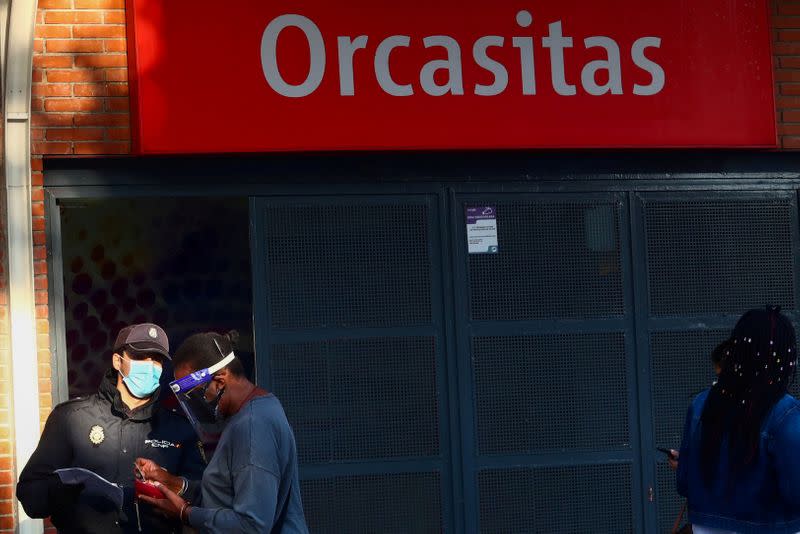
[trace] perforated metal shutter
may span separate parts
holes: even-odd
[[[474,476],[478,524],[481,533],[562,533],[633,532],[638,496],[633,496],[634,456],[631,445],[632,356],[626,338],[634,333],[625,294],[627,254],[622,233],[624,213],[622,198],[614,195],[518,195],[514,197],[487,194],[460,199],[459,209],[487,205],[497,208],[498,254],[466,254],[466,243],[462,252],[467,276],[468,328],[464,329],[470,349],[470,379],[467,384],[473,400],[474,458],[466,459],[466,477]]]
[[[449,454],[439,444],[443,420],[441,320],[433,320],[434,295],[432,265],[437,249],[431,238],[440,230],[430,224],[437,217],[429,197],[378,198],[338,197],[303,199],[266,199],[258,201],[265,260],[262,272],[267,285],[263,319],[269,323],[261,335],[269,340],[267,367],[271,386],[281,401],[295,432],[301,468],[301,483],[307,520],[313,533],[438,533],[449,529],[442,512],[451,482],[441,477]]]
[[[648,321],[652,416],[644,419],[649,425],[656,446],[676,448],[680,445],[684,419],[691,397],[710,386],[713,378],[711,350],[726,338],[737,318],[748,309],[769,303],[780,304],[790,315],[796,313],[796,254],[798,242],[797,211],[795,192],[760,193],[690,192],[641,194],[640,198],[644,239],[646,246],[644,262],[647,270],[649,312]],[[658,532],[669,532],[682,503],[675,490],[675,477],[662,454],[654,454],[656,481]]]

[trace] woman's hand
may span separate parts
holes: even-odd
[[[144,476],[146,481],[155,481],[167,486],[174,493],[179,493],[183,487],[184,482],[183,478],[171,474],[155,462],[151,460],[143,458],[136,458],[135,465]]]
[[[179,496],[166,485],[155,481],[154,485],[163,492],[165,498],[159,499],[143,495],[139,497],[140,500],[149,504],[162,512],[169,518],[177,518],[183,522],[187,521],[188,515],[186,511],[189,503]],[[183,512],[183,517],[180,516]]]

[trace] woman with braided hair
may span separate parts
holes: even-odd
[[[795,332],[790,320],[775,306],[747,311],[738,321],[731,335],[719,379],[712,387],[696,397],[687,413],[677,473],[677,491],[688,499],[689,517],[695,534],[800,533],[800,403],[786,392],[794,377],[797,361]]]

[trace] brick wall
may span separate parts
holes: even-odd
[[[33,80],[32,117],[32,151],[39,155],[64,155],[117,154],[130,152],[129,114],[124,0],[39,0],[36,29]]]
[[[772,9],[773,43],[776,88],[776,101],[779,138],[781,149],[800,149],[800,1],[794,0],[772,0]]]

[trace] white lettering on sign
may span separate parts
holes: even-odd
[[[264,76],[269,86],[280,95],[295,98],[305,97],[315,92],[323,81],[326,64],[325,44],[321,30],[311,19],[297,14],[286,14],[273,19],[264,30],[261,41],[261,62]],[[421,45],[435,56],[422,65],[419,76],[419,85],[424,93],[432,96],[465,95],[461,46],[457,40],[447,35],[434,35],[423,38]],[[607,94],[624,95],[621,52],[618,43],[609,36],[591,36],[582,39],[584,49],[596,48],[604,50],[606,58],[589,61],[581,68],[580,85],[586,94],[598,96]],[[549,51],[551,86],[558,95],[571,96],[578,94],[577,80],[567,80],[565,50],[575,47],[573,37],[565,35],[561,20],[548,23],[548,34],[541,38],[541,47]],[[309,73],[302,83],[294,85],[286,82],[278,68],[277,47],[281,32],[289,27],[299,29],[305,37],[310,53]],[[490,34],[479,38],[472,45],[472,59],[476,65],[494,76],[491,84],[475,84],[469,89],[473,94],[481,96],[496,96],[508,90],[509,67],[490,57],[490,49],[506,47],[506,38]],[[374,75],[381,89],[390,96],[410,96],[414,94],[413,80],[397,80],[391,72],[391,55],[396,49],[421,46],[406,35],[392,35],[378,43],[374,58]],[[661,37],[647,36],[636,40],[631,47],[630,58],[637,68],[649,74],[651,81],[648,85],[633,84],[633,95],[652,96],[662,91],[666,82],[665,70],[645,54],[648,49],[661,47]],[[353,69],[354,57],[358,50],[366,49],[369,36],[336,36],[339,71],[339,95],[354,96],[357,90]],[[536,81],[535,44],[532,36],[512,36],[511,47],[519,51],[519,68],[522,95],[536,95]],[[523,9],[516,14],[516,24],[523,29],[531,27],[534,17]],[[598,73],[604,73],[605,83],[598,83]],[[437,78],[439,70],[446,75]]]

